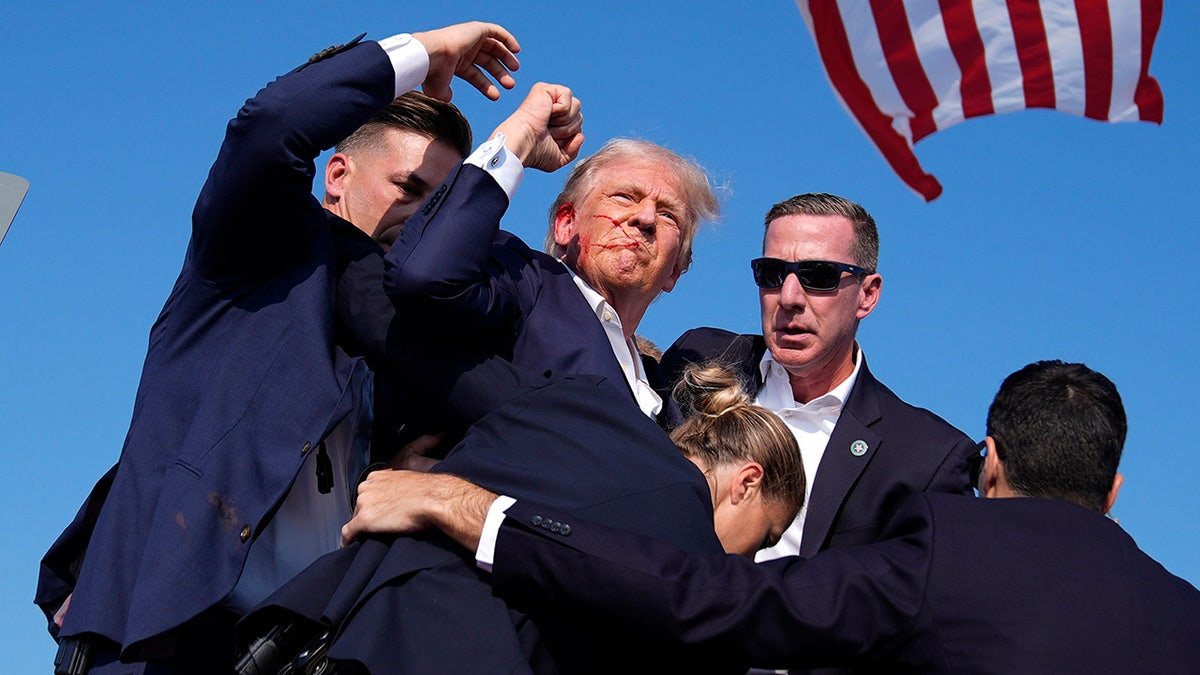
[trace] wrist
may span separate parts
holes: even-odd
[[[507,151],[520,161],[523,167],[529,167],[529,159],[533,152],[536,145],[534,133],[525,125],[509,120],[497,127],[493,135],[504,134],[504,145]]]

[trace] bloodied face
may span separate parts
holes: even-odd
[[[563,205],[555,215],[554,234],[556,243],[566,248],[565,262],[590,285],[609,300],[623,295],[636,294],[649,302],[661,292],[670,292],[681,273],[680,251],[688,214],[678,176],[669,165],[652,159],[630,158],[615,161],[601,169],[581,200]]]

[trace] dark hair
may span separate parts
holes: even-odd
[[[453,104],[436,99],[413,90],[397,98],[341,142],[336,145],[335,150],[342,153],[349,153],[377,145],[384,131],[391,128],[415,132],[441,142],[455,150],[464,158],[471,153],[472,133],[468,121]]]
[[[854,264],[874,271],[878,270],[879,244],[879,236],[876,224],[872,216],[861,205],[839,196],[825,193],[805,193],[793,197],[773,205],[766,215],[764,221],[766,229],[776,219],[791,215],[842,216],[850,221],[854,230],[854,240],[852,254]]]
[[[995,440],[998,459],[1003,461],[1008,480],[1014,490],[1024,495],[1069,501],[1102,512],[1119,464],[1127,430],[1125,411],[1115,385],[1107,377],[1081,364],[1047,360],[1030,364],[1008,376],[1002,384],[988,411],[987,434]]]
[[[803,504],[805,492],[805,475],[801,454],[794,436],[780,418],[765,408],[755,404],[735,372],[726,366],[709,363],[698,363],[687,366],[673,393],[687,419],[671,433],[671,438],[686,456],[699,459],[708,469],[745,460],[757,461],[763,468],[762,489],[764,498],[783,502],[798,511]]]

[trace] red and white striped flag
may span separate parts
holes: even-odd
[[[937,180],[921,168],[912,145],[930,134],[968,118],[1028,108],[1050,108],[1098,120],[1162,122],[1163,100],[1159,84],[1147,73],[1152,49],[1162,16],[1163,0],[797,0],[836,93],[901,178],[928,201],[943,190]]]

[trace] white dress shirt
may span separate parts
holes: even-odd
[[[773,358],[769,349],[763,356],[760,367],[764,383],[755,402],[777,414],[792,432],[800,448],[806,477],[804,505],[776,545],[760,550],[755,557],[757,563],[799,553],[811,491],[825,448],[841,414],[844,404],[856,382],[863,358],[861,350],[856,347],[855,365],[851,374],[829,392],[806,403],[798,403],[794,398],[788,372]]]

